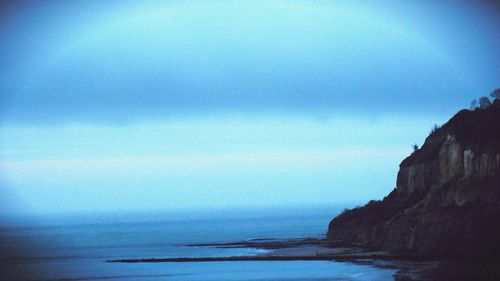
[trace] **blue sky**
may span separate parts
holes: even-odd
[[[411,152],[411,143],[421,144],[433,124],[445,122],[452,114],[478,96],[486,95],[500,84],[499,8],[494,2],[434,1],[196,1],[82,1],[78,2],[48,1],[43,4],[34,1],[4,5],[0,22],[0,87],[1,91],[0,148],[1,193],[7,211],[45,213],[211,207],[335,204],[348,205],[382,197],[394,188],[398,163]]]

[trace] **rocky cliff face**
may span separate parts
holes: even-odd
[[[346,211],[331,221],[327,235],[329,239],[340,240],[367,247],[414,255],[443,255],[464,256],[468,255],[497,256],[500,251],[500,101],[496,100],[490,108],[476,111],[463,110],[459,112],[442,127],[427,137],[423,146],[403,161],[398,172],[396,188],[381,201],[371,201],[363,207]]]

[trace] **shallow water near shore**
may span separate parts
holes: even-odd
[[[305,237],[322,238],[330,219],[339,212],[341,208],[279,208],[270,210],[195,211],[124,214],[56,216],[3,221],[0,230],[1,265],[0,270],[1,280],[404,280],[413,276],[414,265],[371,261],[359,263],[324,261],[242,261],[234,262],[142,263],[132,264],[106,263],[105,260],[120,259],[248,256],[266,254],[272,250],[245,248],[194,247],[185,244],[222,243],[264,238],[284,239]],[[402,275],[402,268],[407,270]]]
[[[17,220],[4,222],[0,232],[2,249],[9,249],[1,253],[2,262],[1,275],[3,280],[333,280],[385,280],[393,275],[393,270],[385,270],[366,265],[356,265],[349,263],[302,261],[274,262],[230,262],[167,264],[114,264],[104,262],[110,259],[135,258],[198,257],[238,256],[263,254],[267,250],[246,248],[188,247],[182,245],[192,243],[221,243],[259,238],[271,238],[320,237],[325,233],[329,220],[340,210],[336,208],[295,209],[252,210],[175,212],[166,212],[134,214],[84,215],[41,217],[23,221]]]

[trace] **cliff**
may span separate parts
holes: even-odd
[[[328,239],[339,240],[362,246],[401,254],[435,256],[497,256],[500,252],[500,100],[496,100],[490,108],[472,111],[466,110],[460,111],[445,124],[427,137],[423,146],[401,162],[395,189],[381,201],[371,201],[363,207],[345,211],[330,222],[327,235]]]

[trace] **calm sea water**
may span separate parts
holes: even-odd
[[[232,210],[123,214],[56,216],[2,221],[0,229],[0,272],[1,280],[391,280],[395,270],[379,268],[369,265],[320,261],[179,263],[132,264],[106,263],[108,259],[183,257],[209,257],[259,254],[264,250],[252,249],[224,249],[205,247],[187,247],[182,244],[197,243],[228,242],[260,238],[280,238],[319,237],[323,235],[331,218],[340,212],[340,208],[277,208],[265,210]]]

